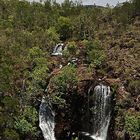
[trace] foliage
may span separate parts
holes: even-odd
[[[133,95],[139,95],[140,91],[140,80],[132,80],[129,82],[128,89],[132,94]]]
[[[5,111],[8,111],[8,113],[12,113],[20,111],[18,110],[19,108],[19,103],[18,99],[7,96],[3,98],[5,99],[2,100],[2,102],[4,106]]]
[[[57,29],[60,35],[60,38],[65,40],[66,39],[70,38],[71,36],[71,22],[70,18],[61,16],[58,18],[58,24],[57,22],[58,26],[57,24]]]
[[[51,82],[56,86],[58,91],[63,93],[67,93],[65,92],[72,87],[76,86],[78,81],[77,82],[76,68],[72,65],[68,65],[66,66],[62,69],[61,73],[57,75],[53,78]]]
[[[63,97],[65,96],[65,93],[59,92],[56,91],[56,92],[50,95],[49,100],[52,104],[54,104],[58,106],[58,108],[64,108],[67,104],[66,105],[66,101]]]
[[[88,53],[88,57],[90,58],[88,58],[90,62],[98,66],[99,66],[103,63],[101,62],[104,62],[105,58],[105,55],[103,51],[101,50],[92,50]]]
[[[132,1],[134,4],[136,14],[140,14],[140,1],[138,0],[132,0]]]
[[[40,91],[41,89],[42,91],[42,87],[40,87],[40,85],[44,85],[45,83],[45,79],[47,76],[48,69],[47,64],[47,56],[46,52],[42,52],[44,51],[42,50],[38,47],[34,47],[29,50],[29,55],[28,57],[30,62],[32,66],[32,72],[31,70],[28,74],[30,79],[32,80],[28,81],[29,86],[28,89],[30,92],[34,92],[36,93]]]
[[[50,82],[50,83],[55,86],[54,87],[55,91],[50,95],[50,99],[49,100],[54,104],[58,104],[56,105],[60,108],[64,108],[62,107],[67,106],[66,100],[65,99],[67,95],[73,88],[77,86],[78,79],[76,71],[76,69],[73,64],[72,66],[71,64],[69,65],[68,65],[63,68],[62,67],[61,73],[58,74],[52,78]]]
[[[132,136],[139,138],[140,136],[140,112],[138,112],[134,114],[130,113],[127,113],[125,117],[125,128],[126,132],[130,134],[131,137],[134,137]]]
[[[88,61],[96,66],[100,66],[104,61],[106,57],[105,53],[101,47],[100,43],[97,41],[96,40],[94,41],[83,40],[83,42],[82,42],[86,47],[87,53],[87,57]]]
[[[13,117],[15,117],[19,115],[19,108],[20,110],[19,104],[20,106],[18,99],[14,98],[15,97],[5,96],[6,97],[2,98],[1,102],[0,117],[0,124],[1,134],[4,138],[6,140],[11,140],[9,139],[15,140],[19,140],[19,135],[14,129],[14,121],[15,121]]]
[[[35,108],[31,107],[32,106],[28,106],[24,108],[23,114],[17,117],[16,120],[15,125],[15,129],[19,130],[22,134],[29,134],[33,136],[38,134],[37,133],[36,123],[38,120],[38,114]]]
[[[17,132],[11,129],[5,129],[4,133],[2,134],[5,136],[3,136],[5,140],[20,140],[19,135]]]
[[[72,41],[73,42],[68,42],[67,46],[66,44],[66,49],[64,51],[64,57],[68,58],[68,57],[72,56],[76,56],[77,48],[76,42]]]
[[[59,37],[60,37],[55,28],[54,27],[50,27],[47,31],[48,37],[48,39],[50,42],[49,46],[54,46],[58,41],[59,43]]]
[[[73,40],[73,42],[68,42],[67,47],[67,49],[70,53],[71,54],[75,53],[77,48],[76,44]]]

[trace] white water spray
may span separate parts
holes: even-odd
[[[95,87],[94,92],[93,98],[95,99],[95,104],[94,109],[95,113],[94,118],[94,126],[93,126],[94,128],[93,133],[91,137],[96,140],[106,140],[107,138],[107,134],[110,121],[110,116],[111,110],[110,106],[111,104],[110,100],[111,102],[111,93],[110,88],[109,86],[99,85]]]
[[[62,55],[62,53],[64,45],[63,43],[60,43],[56,45],[53,51],[52,55],[57,56],[58,55]]]
[[[55,115],[50,106],[46,101],[44,97],[43,96],[39,111],[39,126],[41,129],[45,140],[55,140],[55,132],[54,134],[55,123],[54,119]]]
[[[94,88],[94,92],[92,97],[93,99],[94,104],[93,107],[93,124],[92,129],[93,127],[92,133],[89,133],[83,132],[84,135],[89,137],[93,139],[94,140],[106,140],[107,138],[108,129],[111,117],[110,114],[111,116],[111,107],[110,109],[111,103],[111,93],[110,88],[109,86],[101,85],[103,84],[99,85]],[[90,91],[92,89],[89,89],[89,93]]]

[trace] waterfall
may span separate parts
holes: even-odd
[[[39,126],[42,131],[43,135],[45,140],[56,140],[55,135],[54,129],[55,127],[55,121],[54,119],[55,115],[50,106],[49,103],[46,102],[45,97],[43,97],[40,105],[39,114]],[[53,51],[52,55],[58,56],[56,55],[62,55],[62,51],[63,51],[64,44],[59,43],[59,44],[56,45]],[[46,87],[45,91],[47,94],[48,89]],[[62,65],[60,65],[60,70],[62,67]]]
[[[88,116],[87,116],[85,121],[88,122],[87,128],[85,128],[85,131],[87,132],[83,132],[79,133],[79,140],[106,140],[107,138],[108,129],[111,117],[111,94],[110,87],[102,84],[98,84],[93,90],[92,86],[88,91],[88,108],[87,106],[88,113],[87,111]],[[45,97],[43,97],[40,105],[39,114],[39,126],[41,129],[45,140],[56,140],[55,135],[54,129],[55,127],[55,121],[54,119],[55,115],[51,108],[51,107],[47,101],[46,102]],[[44,91],[47,92],[47,89]],[[89,121],[87,120],[89,117]],[[62,67],[61,65],[60,68]],[[89,126],[89,130],[88,128]]]
[[[45,140],[55,140],[55,136],[54,132],[55,124],[54,117],[55,115],[50,106],[47,102],[46,103],[45,97],[43,97],[41,103],[39,111],[39,126],[41,129]]]
[[[109,125],[110,119],[111,107],[110,109],[111,101],[111,93],[110,88],[109,86],[105,86],[101,84],[101,85],[96,86],[94,89],[93,99],[95,102],[94,101],[93,115],[94,119],[93,128],[93,133],[91,137],[96,140],[106,140],[107,136],[108,127]]]
[[[101,85],[97,85],[94,89],[94,93],[93,91],[92,97],[90,97],[91,91],[91,89],[89,89],[89,97],[87,98],[92,98],[93,106],[92,104],[92,109],[90,108],[92,111],[92,112],[90,116],[92,118],[92,122],[90,122],[92,126],[90,128],[90,133],[83,132],[82,134],[89,137],[89,139],[98,140],[106,140],[107,138],[108,129],[111,117],[111,93],[110,88],[111,87],[100,84]]]
[[[56,45],[53,51],[52,55],[58,56],[56,55],[62,55],[62,51],[63,51],[64,44],[60,43]]]

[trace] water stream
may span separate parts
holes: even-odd
[[[57,56],[58,55],[62,55],[62,53],[64,45],[63,43],[60,43],[56,45],[53,51],[52,55]]]
[[[44,97],[43,97],[40,105],[39,114],[39,126],[41,129],[45,140],[55,140],[54,127],[55,129],[55,121],[54,119],[55,115],[50,106],[46,101]]]

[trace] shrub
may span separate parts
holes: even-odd
[[[92,41],[84,40],[81,42],[85,45],[87,53],[87,58],[88,62],[95,65],[96,66],[100,66],[104,61],[106,57],[105,53],[102,48],[99,42],[95,40],[96,41]]]
[[[23,118],[18,120],[17,121],[15,124],[15,128],[19,130],[22,134],[26,134],[34,132],[36,128],[32,126],[32,124],[28,122],[28,121]]]
[[[35,108],[34,108],[30,106],[26,106],[23,112],[23,114],[17,117],[16,118],[15,125],[15,129],[19,130],[21,134],[31,134],[33,136],[37,134],[36,122],[38,121],[38,114]]]
[[[97,66],[99,66],[103,63],[101,62],[104,62],[105,58],[105,55],[103,51],[101,50],[94,50],[94,49],[88,52],[88,59],[89,61]]]
[[[57,27],[56,27],[59,34],[60,34],[60,38],[63,40],[65,40],[71,37],[71,22],[70,18],[66,17],[60,16],[58,19]]]
[[[72,42],[68,42],[67,46],[67,50],[71,53],[69,54],[75,54],[77,47],[75,42],[73,40]]]
[[[69,58],[67,57],[74,56],[75,56],[77,51],[77,47],[76,42],[72,41],[73,42],[68,42],[68,43],[65,50],[64,51],[64,57]]]
[[[86,48],[87,52],[88,52],[94,49],[99,49],[97,50],[101,49],[101,47],[100,42],[96,40],[92,41],[87,40],[83,40],[82,43]]]
[[[32,66],[32,70],[27,73],[27,75],[30,80],[27,81],[28,85],[28,91],[33,93],[37,93],[37,95],[40,91],[44,90],[42,88],[46,81],[45,80],[48,74],[48,68],[47,53],[43,51],[43,50],[38,47],[34,47],[29,50],[29,52],[28,56],[31,66]]]
[[[20,140],[19,135],[17,132],[11,129],[5,129],[4,134],[3,132],[3,136],[4,140]]]
[[[135,114],[129,113],[126,114],[125,119],[125,127],[126,133],[127,133],[132,137],[139,138],[140,136],[140,112],[136,112]]]
[[[72,65],[68,65],[66,66],[62,69],[61,73],[60,73],[51,79],[50,84],[51,82],[53,86],[54,84],[55,90],[51,95],[49,101],[50,99],[53,104],[57,104],[59,108],[64,107],[65,104],[66,106],[66,99],[65,101],[66,94],[70,91],[68,90],[73,90],[73,89],[77,84],[78,80],[76,72],[76,68]]]
[[[128,89],[132,94],[133,95],[139,95],[140,91],[140,80],[132,80],[129,82]]]
[[[76,68],[72,65],[69,65],[65,67],[62,69],[62,72],[54,77],[51,82],[54,83],[54,84],[57,88],[58,91],[65,93],[67,89],[70,89],[68,88],[76,86],[77,82]]]
[[[12,98],[14,97],[6,96],[5,96],[3,100],[2,101],[3,105],[4,103],[4,110],[7,111],[9,112],[7,113],[17,113],[19,110],[18,111],[19,107],[19,103],[18,99]]]
[[[63,56],[68,59],[70,56],[70,54],[68,50],[64,50],[63,52]]]

